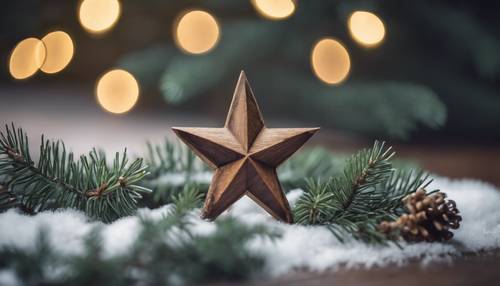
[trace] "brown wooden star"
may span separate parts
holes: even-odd
[[[206,164],[215,169],[215,173],[206,198],[202,214],[202,218],[214,219],[245,194],[250,197],[275,218],[290,223],[294,221],[293,220],[288,202],[283,192],[276,173],[276,168],[302,146],[319,128],[266,128],[258,106],[245,75],[242,70],[237,84],[224,128],[197,128],[175,127],[173,129],[177,136],[195,152]]]

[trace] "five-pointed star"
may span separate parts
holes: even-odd
[[[302,146],[319,128],[266,128],[255,98],[243,71],[241,71],[224,128],[190,128],[178,127],[173,129],[180,139],[186,144],[206,163],[216,170],[206,198],[202,215],[203,218],[214,219],[245,194],[250,197],[275,218],[291,223],[293,220],[288,202],[281,188],[276,172],[276,168]]]

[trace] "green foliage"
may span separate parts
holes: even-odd
[[[375,207],[380,212],[386,211],[388,215],[393,215],[391,219],[395,219],[404,212],[403,208],[402,199],[409,194],[414,192],[420,188],[426,188],[432,181],[429,175],[423,171],[414,171],[411,169],[394,170],[384,184],[378,186],[385,194]]]
[[[0,269],[8,267],[13,270],[18,278],[26,285],[187,285],[210,282],[246,280],[258,274],[262,274],[265,266],[263,257],[248,250],[247,245],[250,240],[259,237],[266,239],[276,238],[279,234],[275,231],[261,225],[248,226],[231,218],[221,219],[216,222],[214,231],[209,234],[197,234],[191,231],[189,221],[193,208],[200,205],[200,193],[194,188],[186,188],[185,191],[175,197],[173,206],[162,219],[156,221],[144,218],[141,221],[141,229],[135,241],[127,252],[116,256],[107,256],[103,254],[102,239],[99,227],[90,232],[85,239],[85,250],[80,254],[67,256],[55,251],[44,236],[40,236],[38,246],[34,251],[17,249],[10,247],[0,249]]]
[[[154,145],[148,141],[147,145],[148,153],[145,160],[149,167],[150,172],[149,181],[168,173],[180,173],[185,176],[187,182],[194,172],[206,170],[204,166],[190,150],[184,145],[178,144],[178,142],[172,142],[165,138],[164,144]]]
[[[178,216],[181,215],[181,216],[185,214],[192,209],[200,207],[202,203],[203,197],[203,193],[201,193],[197,186],[187,184],[180,193],[173,197],[172,200],[174,211]]]
[[[44,210],[62,208],[73,208],[83,211],[91,217],[107,222],[135,213],[141,194],[150,190],[137,185],[147,174],[146,168],[141,159],[135,159],[130,165],[125,151],[122,155],[116,154],[111,166],[108,166],[105,155],[93,149],[88,155],[82,155],[77,161],[72,153],[67,151],[63,142],[46,140],[42,135],[38,162],[33,161],[29,148],[28,135],[20,128],[16,129],[13,124],[6,127],[4,132],[0,132],[0,174],[2,189],[0,195],[0,211],[17,206],[29,213],[35,213]]]
[[[96,227],[84,238],[84,249],[81,255],[67,256],[63,256],[59,253],[59,260],[65,264],[65,272],[62,277],[58,277],[61,284],[78,286],[95,285],[132,285],[133,280],[130,276],[122,272],[130,267],[124,260],[119,257],[105,257],[102,242],[102,237],[100,233],[100,228]]]
[[[48,239],[48,234],[41,229],[36,239],[35,247],[31,250],[24,250],[14,247],[4,246],[0,248],[0,269],[5,269],[7,268],[15,272],[22,285],[61,285],[51,274],[55,271],[57,267],[61,262],[60,258],[55,252]]]
[[[309,179],[306,187],[306,191],[299,199],[294,209],[294,214],[296,222],[300,224],[317,224],[328,221],[336,210],[336,209],[332,202],[334,194],[330,188],[330,182],[322,183],[319,179],[315,180]]]
[[[216,230],[212,235],[206,236],[195,236],[191,243],[183,245],[183,249],[187,254],[184,258],[186,264],[190,267],[183,267],[181,275],[188,278],[190,283],[198,283],[210,281],[225,280],[237,281],[240,280],[246,280],[259,274],[263,271],[265,264],[264,258],[255,253],[251,252],[247,249],[247,243],[252,239],[258,236],[272,238],[279,236],[278,233],[260,225],[252,226],[245,225],[232,218],[227,218],[216,221]],[[191,261],[199,261],[195,264]]]
[[[439,99],[434,91],[422,85],[407,82],[351,80],[334,89],[318,82],[313,78],[308,77],[285,68],[271,66],[250,78],[255,88],[257,95],[263,93],[259,99],[264,106],[280,106],[294,117],[312,121],[323,126],[330,126],[368,135],[387,136],[398,138],[408,138],[410,134],[422,126],[434,129],[442,127],[446,120],[446,107]],[[262,86],[268,78],[273,78],[273,84]],[[363,114],[363,116],[355,116],[354,114]]]
[[[142,82],[153,83],[169,104],[184,104],[197,101],[192,98],[207,97],[221,90],[230,95],[239,70],[245,69],[260,102],[271,110],[308,121],[366,135],[406,139],[423,127],[433,129],[444,127],[447,116],[447,109],[470,108],[488,111],[481,121],[491,125],[489,117],[498,112],[498,98],[494,98],[491,78],[498,74],[500,61],[495,52],[499,42],[472,13],[438,3],[430,5],[411,3],[413,14],[394,13],[401,10],[401,5],[391,1],[387,4],[370,1],[307,1],[301,4],[293,15],[285,21],[265,21],[259,18],[249,3],[236,4],[231,1],[217,1],[217,3],[205,3],[216,16],[220,17],[222,30],[220,41],[209,53],[199,56],[186,55],[171,43],[154,44],[142,50],[126,55],[117,63],[138,76]],[[310,66],[311,49],[318,40],[328,36],[334,36],[345,46],[351,57],[352,70],[346,82],[335,88],[324,84],[314,76]],[[388,26],[387,42],[372,49],[364,49],[357,46],[349,36],[347,24],[349,15],[356,10],[372,11],[404,33],[391,33]],[[428,30],[452,44],[439,46],[430,43]],[[480,82],[473,69],[456,69],[462,64],[475,66],[486,81]],[[172,11],[185,9],[173,3],[164,3],[165,9]],[[483,100],[477,100],[469,94],[479,94]],[[436,66],[434,62],[436,58],[443,64]],[[463,126],[468,122],[458,117],[453,120],[463,120]],[[463,85],[468,88],[459,89],[456,85]],[[439,56],[430,55],[439,50]],[[456,25],[463,22],[468,25]],[[446,22],[439,15],[446,17]]]
[[[222,80],[236,78],[235,72],[249,62],[264,58],[270,56],[279,45],[276,39],[283,37],[284,24],[277,23],[248,21],[240,21],[228,22],[225,26],[224,34],[217,48],[210,53],[202,57],[195,57],[184,55],[180,53],[174,55],[169,61],[161,77],[159,87],[168,102],[177,103],[184,102],[192,97],[200,95],[204,90],[213,88],[219,84]],[[242,53],[242,51],[253,51],[248,53]],[[270,37],[262,37],[263,33]]]
[[[400,138],[406,138],[423,125],[433,129],[443,126],[446,120],[446,107],[439,99],[433,90],[425,86],[407,82],[381,81],[351,81],[337,88],[333,89],[302,73],[290,70],[288,66],[282,68],[264,65],[266,68],[258,73],[249,73],[251,83],[261,102],[277,111],[284,110],[296,117],[330,126],[364,134]],[[183,103],[216,87],[223,81],[231,83],[236,79],[234,74],[250,59],[267,57],[278,49],[284,27],[275,23],[257,23],[249,21],[241,21],[236,24],[228,26],[219,46],[212,52],[202,57],[194,57],[181,54],[169,47],[164,47],[164,53],[172,58],[163,63],[166,67],[160,80],[160,88],[169,103]],[[133,54],[123,59],[122,65],[148,78],[158,76],[150,74],[157,68],[143,68],[143,62],[149,62],[149,58],[157,57],[160,47],[154,47],[140,54]],[[268,35],[265,41],[255,41],[254,37],[261,39],[263,34]],[[247,54],[241,54],[242,50],[252,51]],[[363,113],[364,116],[352,116],[356,113]],[[239,39],[241,34],[245,34],[244,39]],[[224,67],[218,64],[224,62]]]
[[[196,185],[204,194],[208,188],[209,181],[200,181],[200,174],[208,171],[204,164],[184,145],[166,139],[162,144],[154,145],[148,141],[147,146],[148,152],[145,161],[149,168],[150,175],[143,180],[144,185],[154,190],[150,195],[146,195],[144,203],[151,207],[157,207],[161,205],[171,203],[173,198],[182,191],[185,185]]]
[[[376,192],[374,186],[385,182],[393,170],[390,160],[395,154],[391,147],[384,149],[384,143],[380,143],[376,141],[373,148],[362,150],[352,156],[347,162],[342,176],[333,179],[332,185],[336,188],[334,195],[338,210],[344,213],[356,213],[361,212],[368,207],[373,199],[381,199],[377,196],[383,195]]]
[[[280,180],[286,191],[296,188],[305,188],[308,182],[303,178],[315,178],[318,180],[325,180],[332,176],[340,174],[345,163],[346,155],[338,154],[333,154],[329,151],[319,147],[306,149],[295,154],[282,165],[278,170]]]
[[[347,161],[342,174],[331,178],[323,182],[319,180],[310,180],[303,195],[299,199],[294,209],[295,220],[301,224],[323,225],[330,229],[337,238],[342,241],[346,238],[346,234],[350,234],[355,238],[364,240],[368,242],[381,243],[387,242],[387,238],[378,231],[377,226],[383,220],[394,220],[404,212],[401,201],[403,197],[430,183],[428,176],[422,172],[415,173],[410,170],[396,170],[392,167],[391,158],[395,155],[391,147],[386,148],[383,143],[376,142],[371,149],[364,149],[355,154]]]

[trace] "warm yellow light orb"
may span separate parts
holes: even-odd
[[[220,32],[219,26],[216,20],[212,15],[204,11],[196,10],[185,13],[177,22],[175,30],[175,36],[176,44],[185,51],[192,54],[199,54],[206,53],[214,47],[218,41]]]
[[[88,32],[93,33],[103,33],[111,29],[115,25],[119,18],[121,11],[120,2],[117,0],[83,0],[80,5],[78,12],[79,20],[81,24]]]
[[[55,31],[57,32],[52,32],[43,37],[42,41],[46,49],[46,56],[45,60],[43,64],[40,68],[43,72],[51,74],[59,72],[67,66],[71,60],[73,56],[74,51],[74,47],[73,42],[70,36],[66,33],[62,31]]]
[[[277,20],[284,19],[292,15],[296,9],[296,5],[294,0],[252,0],[251,2],[257,11],[263,16],[269,19]]]
[[[18,79],[25,79],[35,74],[42,65],[45,59],[46,55],[46,51],[42,41],[38,39],[34,38],[28,38],[18,43],[11,53],[9,63],[9,71],[13,78]]]
[[[354,40],[363,45],[368,47],[375,46],[381,43],[384,38],[385,34],[385,29],[384,25],[382,21],[379,17],[372,13],[364,11],[357,11],[352,13],[348,21],[348,25],[350,33]]]
[[[350,70],[350,58],[348,53],[344,46],[335,39],[325,38],[316,43],[312,51],[311,62],[313,70],[317,77],[326,83],[331,84],[339,84],[346,78]]]
[[[98,81],[96,89],[96,94],[99,104],[106,110],[112,113],[116,113],[117,114],[129,111],[137,102],[139,95],[139,86],[134,76],[125,70],[115,69],[104,74]]]

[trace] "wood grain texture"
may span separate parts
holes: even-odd
[[[237,139],[245,150],[245,152],[249,150],[253,142],[264,126],[264,122],[256,100],[248,83],[245,73],[242,71],[240,74],[228,114],[226,121],[225,126]]]
[[[244,157],[245,152],[239,143],[229,130],[225,128],[190,128],[174,127],[173,130],[180,139],[196,154],[208,165],[214,169]]]
[[[248,196],[275,218],[285,222],[292,223],[293,219],[288,202],[277,177],[276,168],[300,148],[319,128],[266,128],[256,100],[252,92],[244,72],[242,71],[238,80],[224,128],[202,128],[174,127],[173,132],[207,164],[216,170],[209,188],[202,213],[202,217],[208,219],[215,219],[231,205],[244,195]]]

